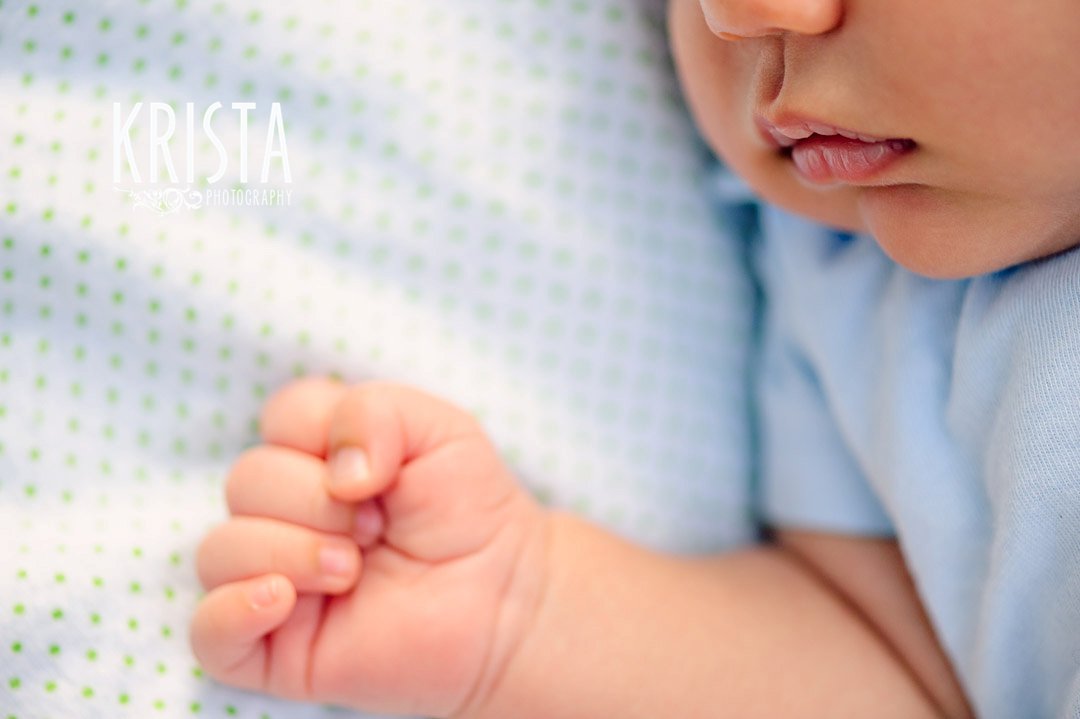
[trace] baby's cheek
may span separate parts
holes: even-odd
[[[737,118],[750,112],[750,82],[753,70],[752,59],[734,43],[719,40],[707,29],[697,1],[692,0],[673,0],[670,7],[669,28],[673,53],[683,93],[699,130],[715,151],[727,158],[729,149],[737,148],[739,144],[730,137],[739,124]]]
[[[771,150],[757,134],[754,124],[754,101],[753,80],[759,54],[749,43],[723,41],[714,36],[706,26],[697,2],[673,1],[670,22],[671,42],[683,93],[698,130],[710,147],[728,167],[745,179],[758,190],[773,185],[778,175],[783,172],[782,158]]]

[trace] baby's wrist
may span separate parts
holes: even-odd
[[[485,719],[506,716],[495,708],[505,706],[505,693],[514,693],[514,688],[508,685],[508,679],[525,660],[526,648],[535,642],[543,607],[550,594],[553,534],[558,531],[555,513],[538,506],[531,522],[527,522],[521,537],[521,549],[517,554],[518,559],[500,606],[488,661],[476,685],[460,709],[452,715],[452,719]]]

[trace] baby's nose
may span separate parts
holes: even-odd
[[[813,35],[829,32],[839,25],[843,14],[843,0],[700,0],[703,13],[712,32],[723,39],[738,39],[779,34],[785,32]]]

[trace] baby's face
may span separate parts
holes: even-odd
[[[984,273],[1058,252],[1080,243],[1080,0],[670,0],[670,27],[678,70],[696,121],[714,150],[767,200],[827,224],[872,234],[895,260],[913,270],[934,277],[960,277]],[[834,134],[839,130],[864,136],[853,140]]]

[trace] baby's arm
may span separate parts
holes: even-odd
[[[198,608],[192,629],[193,647],[210,674],[228,683],[282,695],[382,711],[473,718],[649,717],[963,716],[966,711],[896,553],[893,563],[866,561],[883,543],[866,540],[839,540],[844,555],[789,533],[779,545],[702,559],[679,558],[644,550],[571,516],[543,511],[516,485],[472,420],[448,405],[405,388],[379,387],[349,391],[329,383],[307,382],[271,401],[263,426],[271,444],[250,453],[229,478],[232,519],[209,536],[200,551],[200,574],[211,591]],[[323,458],[340,446],[366,447],[371,461],[368,482],[335,484]],[[317,567],[318,548],[344,541],[367,547],[342,576],[326,575]],[[262,605],[250,594],[266,577],[273,577],[279,593]],[[372,519],[370,498],[378,495],[381,508]]]
[[[885,619],[908,646],[901,653],[867,613],[849,601],[807,561],[785,545],[695,560],[660,555],[638,548],[571,516],[552,515],[547,590],[531,629],[486,705],[471,716],[484,717],[779,717],[897,717],[970,716],[962,694],[953,681],[914,595],[888,598],[896,612]],[[890,590],[907,583],[902,563],[880,563],[881,541],[835,540],[849,543],[845,551],[856,572],[874,566],[873,577]],[[919,684],[919,675],[934,687],[930,691]]]

